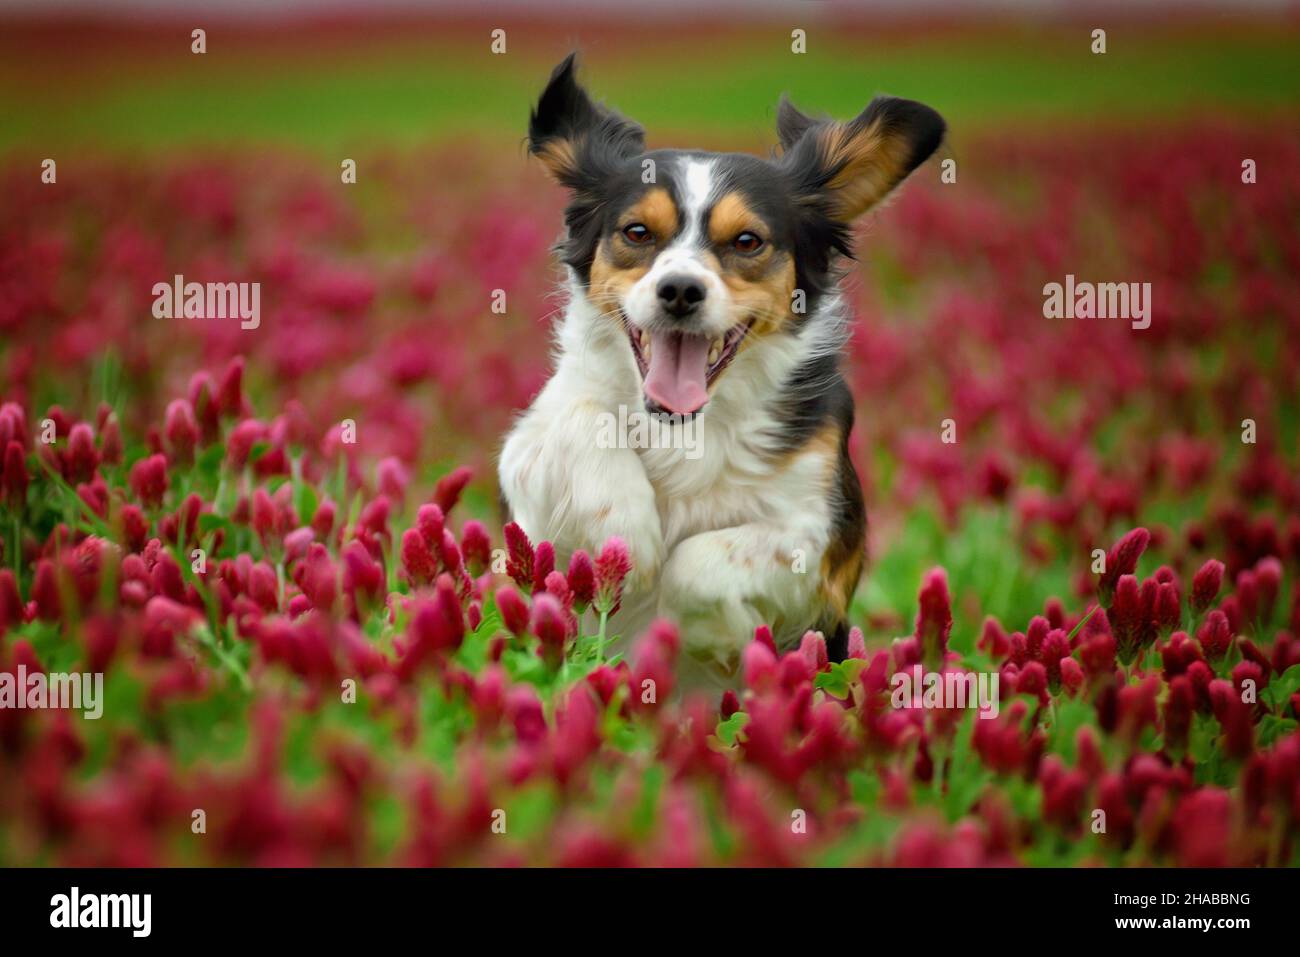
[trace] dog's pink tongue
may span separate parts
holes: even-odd
[[[645,381],[645,391],[648,397],[671,413],[686,414],[698,411],[708,400],[706,377],[709,340],[704,337],[674,333],[656,332],[651,334],[651,354]]]

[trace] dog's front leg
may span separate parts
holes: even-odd
[[[654,493],[637,451],[601,439],[610,434],[607,408],[588,398],[552,404],[546,394],[519,422],[505,442],[499,465],[499,478],[513,518],[533,540],[549,539],[563,557],[583,548],[594,557],[609,537],[619,536],[627,543],[634,567],[626,587],[632,595],[650,592],[664,558],[663,532]]]
[[[734,668],[744,644],[751,640],[756,626],[769,623],[779,638],[789,642],[818,619],[823,609],[821,569],[825,541],[822,537],[764,524],[748,524],[696,534],[678,543],[666,560],[660,586],[659,611],[682,625],[684,649],[696,658],[710,661],[726,671]]]

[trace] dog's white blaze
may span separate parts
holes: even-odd
[[[713,173],[714,165],[713,161],[697,160],[687,160],[682,178],[683,194],[681,198],[683,207],[681,211],[685,226],[674,246],[685,245],[689,246],[698,243],[703,227],[703,217],[712,200],[715,187]]]
[[[662,280],[671,275],[694,278],[704,285],[706,296],[697,321],[702,335],[722,336],[736,321],[731,312],[730,292],[718,274],[706,264],[701,254],[705,247],[705,216],[716,197],[717,183],[714,176],[715,162],[695,159],[686,161],[680,173],[679,213],[683,227],[678,235],[656,258],[651,269],[630,289],[623,310],[634,324],[642,328],[654,328],[659,308],[657,290]]]

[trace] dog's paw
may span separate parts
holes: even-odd
[[[736,655],[763,619],[754,601],[743,563],[734,561],[735,536],[730,529],[696,535],[680,543],[667,558],[660,581],[659,614],[677,621],[682,631],[684,647],[694,657],[727,661]]]
[[[808,573],[800,562],[790,562],[791,542],[781,531],[759,525],[748,525],[700,533],[677,544],[666,560],[660,582],[659,613],[677,621],[682,628],[684,648],[692,655],[726,665],[732,664],[759,624],[766,624],[784,630],[815,618],[818,575]]]
[[[565,544],[587,549],[594,557],[611,537],[621,538],[629,549],[632,567],[623,589],[630,594],[644,594],[653,589],[661,571],[665,555],[662,525],[653,490],[638,456],[632,450],[604,450],[584,468],[575,469],[571,479],[573,496],[564,514],[557,517],[555,525]]]
[[[583,548],[594,558],[610,537],[620,537],[628,547],[633,566],[624,590],[642,594],[653,589],[664,560],[663,530],[653,490],[637,452],[624,448],[605,448],[598,443],[592,410],[580,405],[559,416],[529,416],[508,437],[500,459],[499,474],[502,490],[514,519],[533,540],[549,539],[563,556]]]

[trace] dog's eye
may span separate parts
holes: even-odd
[[[733,243],[734,248],[738,251],[748,253],[756,252],[763,244],[763,240],[756,234],[752,232],[746,231],[737,236]]]
[[[622,234],[628,241],[634,245],[640,245],[651,241],[652,236],[648,228],[644,225],[640,223],[633,223],[623,227]]]

